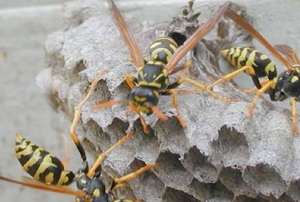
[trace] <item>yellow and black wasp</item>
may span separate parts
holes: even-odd
[[[246,47],[235,47],[227,49],[221,51],[221,55],[227,59],[231,64],[237,68],[237,70],[224,76],[218,80],[208,86],[209,89],[221,82],[225,82],[230,80],[242,72],[244,72],[250,76],[251,76],[252,80],[254,84],[258,90],[249,108],[248,112],[250,117],[254,116],[253,115],[253,109],[258,98],[265,92],[270,88],[275,89],[275,82],[277,75],[277,70],[275,64],[269,57],[262,53],[256,50]],[[261,81],[258,79],[263,77],[268,77],[268,80]],[[269,91],[270,97],[274,97],[271,95],[272,91]]]
[[[222,55],[228,59],[232,64],[239,69],[234,72],[226,75],[208,86],[210,88],[223,81],[227,81],[244,71],[251,76],[256,87],[259,89],[249,108],[249,116],[252,117],[255,104],[260,95],[268,90],[269,90],[269,96],[272,101],[279,101],[284,100],[286,96],[298,97],[298,82],[297,82],[299,70],[297,66],[292,64],[299,62],[294,50],[283,45],[276,46],[277,49],[288,57],[285,59],[261,34],[249,23],[245,19],[229,8],[225,11],[225,15],[242,27],[246,30],[272,53],[287,69],[277,77],[277,72],[275,64],[265,55],[253,49],[237,47],[222,51]],[[292,101],[293,126],[292,129],[294,134],[298,134],[297,117],[295,103],[297,98]],[[268,80],[260,82],[258,78],[268,76]]]
[[[0,175],[0,180],[1,180],[29,187],[53,192],[67,194],[76,196],[76,202],[106,202],[121,201],[118,199],[114,199],[112,191],[118,184],[132,179],[144,172],[156,166],[156,164],[149,164],[132,173],[131,173],[120,178],[115,178],[110,188],[106,189],[104,184],[100,178],[101,170],[101,164],[105,159],[109,152],[110,152],[117,146],[121,144],[133,136],[134,136],[134,133],[130,133],[122,138],[99,156],[97,160],[90,170],[87,161],[83,161],[83,163],[77,174],[76,174],[71,171],[65,170],[64,166],[60,159],[25,138],[19,134],[16,134],[15,140],[16,144],[15,148],[16,152],[16,156],[25,171],[36,180],[27,179],[27,181],[22,181],[14,180]],[[67,186],[75,181],[78,190],[74,190],[62,186]],[[129,202],[134,202],[131,200],[126,200]]]
[[[206,91],[214,97],[226,101],[232,101],[229,99],[225,99],[208,89],[203,85],[196,81],[189,78],[181,78],[173,83],[169,83],[169,76],[190,66],[191,66],[191,62],[189,61],[180,66],[176,66],[179,62],[190,50],[194,48],[201,39],[212,29],[222,16],[228,7],[228,3],[226,3],[220,7],[218,11],[213,15],[211,19],[201,25],[197,31],[192,36],[187,39],[176,40],[176,36],[172,35],[157,38],[150,46],[150,60],[145,62],[143,58],[142,53],[135,40],[129,28],[115,4],[113,0],[109,0],[109,7],[114,20],[124,40],[130,51],[132,62],[136,67],[137,73],[137,77],[130,75],[125,76],[126,81],[131,90],[128,101],[109,101],[93,106],[94,109],[121,103],[127,103],[132,111],[134,111],[140,118],[144,132],[148,132],[147,124],[140,112],[144,113],[147,115],[154,113],[162,120],[166,120],[167,116],[160,111],[157,106],[160,95],[172,95],[172,102],[177,114],[177,118],[180,124],[184,127],[186,126],[180,115],[178,108],[177,93],[174,89],[185,82],[189,83],[201,90]],[[185,43],[181,45],[180,41]]]
[[[288,45],[280,44],[281,45],[276,45],[274,46],[281,54],[285,56],[287,60],[292,67],[291,67],[285,71],[278,75],[275,88],[274,91],[274,100],[277,101],[282,101],[288,98],[288,97],[292,97],[294,98],[290,100],[290,103],[292,107],[293,126],[293,130],[294,134],[298,134],[299,133],[297,121],[298,121],[298,116],[297,111],[296,102],[299,102],[300,92],[300,61],[295,50],[289,46]]]

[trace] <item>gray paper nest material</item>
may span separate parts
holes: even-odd
[[[300,164],[299,137],[294,137],[291,131],[290,114],[286,115],[264,99],[259,100],[254,111],[254,119],[249,119],[247,115],[248,106],[253,97],[242,92],[242,90],[229,83],[216,87],[215,91],[225,97],[237,98],[238,102],[226,103],[215,99],[203,92],[179,95],[179,106],[181,114],[187,125],[187,129],[182,129],[174,115],[175,111],[172,106],[170,97],[161,97],[159,108],[171,117],[166,121],[160,121],[153,115],[146,118],[151,130],[150,134],[144,134],[137,116],[133,114],[126,116],[127,106],[115,106],[99,110],[92,110],[91,105],[108,100],[124,100],[130,91],[124,81],[124,74],[135,74],[135,69],[127,60],[129,53],[105,6],[99,1],[85,1],[75,4],[69,4],[66,8],[66,28],[51,34],[46,43],[47,58],[52,71],[51,76],[43,74],[46,80],[51,79],[47,86],[52,103],[72,120],[73,109],[85,95],[88,88],[88,84],[102,69],[107,68],[109,71],[98,84],[96,92],[82,109],[82,121],[76,128],[78,134],[96,155],[106,149],[124,135],[125,131],[133,127],[137,129],[136,136],[112,152],[103,163],[103,171],[111,177],[117,177],[132,172],[146,163],[158,162],[158,167],[129,182],[137,198],[150,202],[162,201],[247,201],[254,198],[269,201],[287,201],[300,200],[299,188]],[[187,57],[193,60],[194,66],[185,75],[207,84],[222,75],[217,68],[219,58],[214,56],[219,50],[221,44],[234,44],[237,40],[229,42],[223,39],[216,41],[203,40]],[[147,47],[160,31],[168,30],[170,23],[161,23],[154,26],[149,24],[143,27],[135,20],[126,18],[147,58]],[[238,39],[247,37],[230,22],[222,20],[234,36],[226,37]],[[200,23],[207,20],[200,15],[198,19]],[[185,26],[184,19],[175,23]],[[181,88],[191,88],[184,84]]]

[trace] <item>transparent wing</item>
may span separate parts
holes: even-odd
[[[299,66],[300,62],[300,61],[297,55],[297,54],[296,50],[287,45],[283,44],[277,44],[279,45],[274,45],[275,49],[276,49],[284,56],[285,56],[288,61],[292,64],[298,64]]]
[[[171,73],[178,63],[190,50],[194,48],[197,44],[205,35],[209,33],[218,22],[219,20],[225,12],[229,4],[227,1],[226,3],[221,6],[218,10],[212,17],[212,18],[199,27],[197,31],[190,37],[186,40],[184,44],[178,48],[178,49],[171,58],[166,67],[166,68],[170,74]]]
[[[50,185],[45,184],[41,183],[29,178],[25,177],[23,177],[23,181],[20,181],[0,176],[0,180],[1,180],[12,183],[17,184],[28,187],[36,189],[42,190],[59,193],[66,194],[74,196],[83,197],[86,195],[84,192],[73,190],[69,188],[65,187]]]
[[[128,47],[132,58],[133,63],[136,67],[136,68],[140,67],[144,65],[144,60],[142,54],[142,53],[135,40],[134,39],[133,35],[128,26],[124,20],[120,12],[115,4],[113,0],[109,0],[108,2],[109,4],[109,8],[110,10],[116,25],[118,28],[122,36],[124,41]]]
[[[242,17],[235,12],[229,8],[228,8],[224,14],[246,30],[263,45],[286,67],[289,71],[292,67],[292,65],[275,49],[259,32],[249,23]]]

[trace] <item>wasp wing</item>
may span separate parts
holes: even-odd
[[[286,57],[286,58],[291,64],[295,64],[300,65],[300,61],[297,55],[297,54],[296,50],[287,45],[283,44],[277,44],[279,45],[274,45],[274,46],[282,55]]]
[[[263,45],[282,63],[288,70],[292,68],[291,64],[269,43],[255,28],[242,17],[235,12],[229,8],[228,8],[224,14],[246,30]]]
[[[215,25],[217,24],[219,20],[225,12],[229,4],[227,1],[226,3],[221,6],[218,10],[212,17],[211,19],[202,24],[194,34],[186,40],[184,44],[178,48],[179,49],[175,52],[166,66],[166,70],[167,69],[169,74],[173,72],[173,71],[176,67],[178,63],[190,50],[194,48],[201,39],[212,30]]]
[[[133,61],[133,63],[136,67],[136,68],[140,67],[144,65],[144,60],[142,54],[142,53],[135,40],[134,39],[133,35],[125,21],[120,12],[115,4],[113,0],[109,0],[108,2],[109,4],[109,8],[110,10],[116,25],[118,28],[122,36],[124,41],[128,47],[130,51],[131,56]]]
[[[20,181],[0,176],[0,180],[1,180],[12,183],[21,185],[32,188],[52,192],[66,194],[81,197],[85,197],[86,194],[84,192],[73,190],[69,188],[65,187],[51,185],[45,184],[26,177],[23,177],[23,181]]]

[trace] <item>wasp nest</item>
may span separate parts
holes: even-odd
[[[153,115],[145,118],[150,128],[150,134],[144,134],[137,114],[126,114],[127,105],[116,105],[98,110],[90,109],[94,104],[110,100],[125,100],[130,90],[124,81],[124,74],[136,74],[133,64],[126,60],[130,55],[106,7],[101,1],[88,0],[67,5],[65,11],[66,19],[65,28],[50,35],[46,43],[46,53],[50,69],[46,70],[50,74],[43,74],[50,90],[49,98],[54,106],[66,114],[72,120],[75,107],[87,93],[88,85],[104,67],[109,70],[99,82],[93,95],[83,107],[81,121],[76,129],[86,148],[97,155],[114,143],[127,132],[135,127],[136,135],[121,146],[114,150],[102,164],[103,176],[118,177],[136,170],[145,164],[157,162],[159,166],[128,182],[135,196],[148,202],[161,201],[248,201],[252,200],[271,201],[287,201],[300,200],[299,189],[300,163],[299,138],[294,138],[291,131],[290,114],[282,113],[266,100],[260,98],[254,110],[254,119],[249,119],[247,111],[253,96],[245,93],[232,82],[215,86],[214,91],[224,97],[235,98],[236,102],[228,103],[212,98],[208,93],[199,91],[194,93],[182,94],[178,96],[179,110],[188,127],[183,129],[177,120],[170,96],[162,96],[158,106],[170,118],[166,121],[159,120]],[[232,22],[224,18],[208,36],[203,40],[186,57],[193,62],[193,67],[175,76],[186,76],[207,85],[224,74],[219,71],[228,67],[219,64],[219,52],[221,48],[233,46],[251,46],[249,35],[245,33]],[[171,22],[155,24],[147,23],[143,25],[135,19],[126,18],[147,60],[147,47],[154,38],[165,31],[177,29],[189,37],[200,24],[210,18],[187,7],[182,14]],[[191,89],[189,85],[181,85],[180,89]],[[235,7],[240,14],[245,14],[245,10]],[[215,11],[217,6],[210,9]]]

